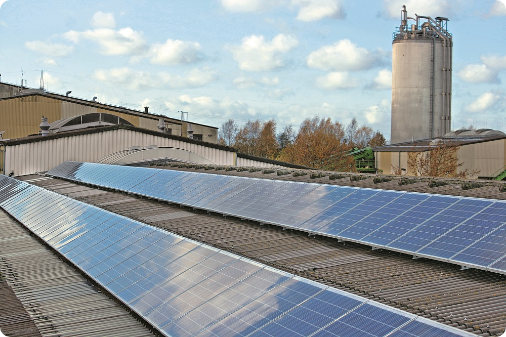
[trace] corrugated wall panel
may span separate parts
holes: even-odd
[[[49,170],[66,161],[81,161],[94,162],[112,153],[127,149],[132,146],[144,146],[153,145],[173,147],[191,151],[202,156],[219,165],[233,165],[235,153],[213,148],[209,148],[203,145],[188,143],[181,141],[164,138],[129,130],[120,129],[111,131],[55,139],[6,147],[6,169],[15,171],[16,176]],[[261,166],[261,162],[253,162],[252,166]]]

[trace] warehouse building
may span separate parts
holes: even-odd
[[[84,124],[91,127],[93,122],[105,125],[109,124],[126,123],[133,126],[153,131],[161,131],[170,134],[216,144],[218,128],[188,121],[181,118],[180,120],[150,113],[147,106],[144,111],[140,111],[119,106],[108,105],[97,101],[97,99],[87,100],[51,93],[37,89],[29,89],[5,83],[0,83],[0,131],[3,131],[2,139],[16,139],[39,134],[42,116],[52,127],[51,131],[58,132],[58,126],[77,122],[77,120],[72,121],[75,117],[88,116],[89,121],[85,120]],[[111,115],[116,116],[119,120],[111,118],[105,119]]]
[[[448,133],[441,138],[416,140],[378,147],[373,148],[375,159],[375,165],[378,171],[384,174],[394,174],[400,171],[403,174],[412,176],[418,174],[415,172],[411,172],[408,166],[408,154],[411,152],[426,153],[442,144],[459,147],[457,154],[457,162],[463,164],[457,171],[469,170],[467,172],[477,172],[470,178],[497,179],[506,169],[506,136],[502,131],[487,129],[480,129],[478,130],[459,130]]]

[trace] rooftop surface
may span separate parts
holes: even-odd
[[[0,209],[0,329],[7,336],[149,336],[153,336],[152,332],[133,316],[123,307],[89,282],[76,268],[68,264],[46,246],[38,241],[21,225]]]
[[[394,307],[484,336],[501,335],[506,325],[506,276],[474,269],[462,270],[457,266],[441,262],[422,259],[413,260],[411,256],[398,253],[372,249],[363,245],[351,243],[340,243],[330,238],[314,237],[292,230],[286,230],[273,226],[261,226],[254,222],[235,219],[122,194],[79,185],[58,179],[36,176],[27,176],[22,179],[65,195],[108,210],[247,257],[272,266],[316,281],[324,284],[382,302]],[[294,177],[290,175],[278,176],[274,173],[225,171],[215,173],[257,176],[270,179],[296,179],[300,181],[322,182],[323,178],[312,179],[308,176]],[[389,189],[383,184],[400,185],[392,181],[375,184],[364,179],[353,183]],[[350,185],[350,177],[331,181],[335,183]],[[418,189],[429,188],[426,181],[420,181]],[[412,188],[415,184],[399,186]],[[192,171],[196,168],[185,168]]]

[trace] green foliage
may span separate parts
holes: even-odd
[[[444,186],[448,184],[448,182],[440,180],[431,180],[428,185],[431,188],[437,187]]]
[[[392,180],[392,178],[388,177],[375,177],[373,180],[373,181],[375,184],[379,183],[388,182]]]
[[[470,183],[463,183],[461,186],[462,190],[468,190],[478,188],[480,188],[484,186],[482,183],[472,182],[468,182]]]

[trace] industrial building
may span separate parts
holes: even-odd
[[[147,106],[143,112],[119,106],[108,105],[100,102],[95,98],[91,100],[80,99],[65,95],[50,93],[40,89],[31,89],[5,83],[0,83],[0,131],[3,131],[2,139],[16,139],[39,134],[40,130],[41,118],[46,118],[42,122],[51,125],[50,132],[56,132],[68,130],[64,128],[60,130],[61,126],[80,123],[82,127],[92,127],[96,125],[126,124],[153,131],[162,131],[169,134],[216,144],[218,128],[188,121],[187,118],[176,119],[150,113]],[[74,120],[81,116],[87,116],[87,120]],[[117,120],[109,117],[116,116]]]
[[[432,139],[424,139],[413,141],[404,142],[373,148],[375,159],[375,166],[379,173],[390,175],[400,170],[403,175],[416,176],[418,172],[411,172],[408,166],[408,153],[413,152],[426,153],[441,144],[445,144],[459,147],[457,154],[457,162],[464,164],[458,168],[459,172],[467,170],[469,172],[476,171],[475,175],[468,177],[474,179],[497,179],[506,169],[506,134],[498,130],[484,129],[477,130],[459,130],[448,133],[443,137]]]
[[[391,126],[391,144],[424,139],[430,139],[440,137],[451,131],[452,66],[452,36],[447,29],[448,18],[440,17],[433,18],[425,16],[408,17],[406,7],[402,7],[400,28],[394,35],[392,46],[392,103]]]

